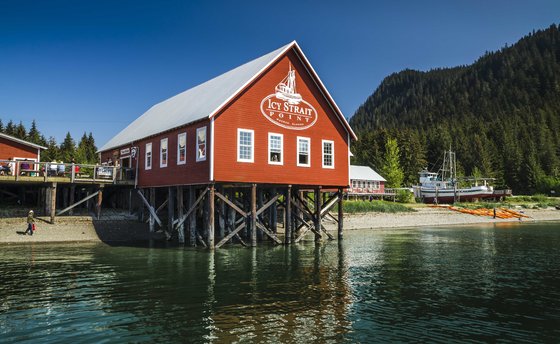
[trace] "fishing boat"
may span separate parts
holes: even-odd
[[[462,178],[462,182],[470,184],[468,187],[460,186],[456,174],[456,166],[455,153],[450,150],[445,152],[443,165],[439,172],[431,172],[426,169],[419,172],[419,185],[413,187],[414,194],[416,198],[420,198],[425,203],[451,203],[461,201],[474,201],[486,198],[496,198],[494,188],[487,183],[493,178]]]
[[[290,64],[288,75],[276,86],[275,91],[276,98],[286,101],[291,105],[295,105],[299,104],[302,100],[302,96],[297,92],[296,87],[295,73]]]

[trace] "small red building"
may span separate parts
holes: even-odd
[[[7,160],[15,161],[24,160],[28,160],[36,162],[40,162],[40,156],[41,150],[44,150],[48,148],[8,135],[0,132],[0,160],[6,161]]]
[[[363,196],[385,194],[385,184],[386,180],[374,170],[368,166],[350,165],[350,174],[351,186],[348,191],[348,194],[353,195],[358,195]]]
[[[357,138],[342,113],[296,42],[296,41],[155,105],[115,136],[100,149],[101,161],[120,160],[120,166],[137,168],[137,186],[141,188],[188,185],[257,185],[261,188],[268,186],[295,186],[299,189],[340,190],[349,186],[349,143]]]

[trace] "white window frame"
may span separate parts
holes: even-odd
[[[328,169],[334,169],[335,165],[334,160],[335,155],[334,148],[334,141],[332,140],[322,140],[322,167]],[[326,144],[329,143],[331,144],[331,160],[332,164],[330,165],[325,165],[325,144]]]
[[[165,138],[160,140],[160,168],[164,168],[167,167],[169,159],[169,153],[168,138]],[[163,145],[165,141],[165,155],[166,153],[165,165],[163,162]]]
[[[146,143],[145,148],[146,148],[145,155],[145,170],[152,170],[153,160],[152,143],[150,142],[151,143]],[[148,154],[150,158],[149,161],[149,165],[148,162]]]
[[[196,160],[197,162],[204,161],[207,159],[208,151],[208,146],[207,127],[205,126],[196,129],[196,138],[195,142],[196,148]],[[204,146],[205,144],[204,156],[201,156],[199,152],[199,134],[200,132],[204,132],[204,139],[205,137]]]
[[[297,152],[296,158],[296,162],[298,167],[310,167],[311,165],[311,139],[307,137],[302,137],[298,136],[297,138],[296,147],[296,154]],[[305,141],[307,141],[308,145],[308,162],[307,164],[303,164],[299,162],[300,150],[300,140]]]
[[[255,139],[254,130],[248,129],[244,129],[238,128],[237,133],[237,161],[240,162],[244,162],[253,163],[254,161],[254,155]],[[251,157],[250,159],[242,158],[240,157],[241,149],[240,151],[241,145],[240,140],[241,136],[241,133],[247,133],[251,134]]]
[[[268,163],[272,165],[283,165],[284,157],[284,145],[283,134],[277,133],[270,133],[269,131],[268,136]],[[271,138],[272,136],[276,136],[280,137],[280,159],[279,161],[275,161],[271,160]]]
[[[181,165],[186,164],[187,156],[187,133],[185,132],[178,134],[177,139],[177,165]],[[184,137],[185,144],[183,148],[184,150],[184,161],[181,161],[180,157],[181,155],[181,151],[180,142],[182,137]]]

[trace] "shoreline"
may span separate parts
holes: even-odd
[[[140,222],[134,216],[114,212],[105,214],[100,220],[96,220],[89,216],[72,216],[58,217],[54,225],[47,222],[47,217],[36,217],[37,229],[32,237],[24,234],[26,227],[25,218],[20,217],[0,218],[0,244],[45,243],[114,242],[134,242],[151,240],[148,225]],[[560,221],[560,211],[553,208],[545,209],[525,209],[521,211],[530,218],[516,219],[496,219],[486,216],[479,216],[461,213],[442,208],[418,207],[415,212],[399,213],[360,213],[344,215],[344,230],[366,230],[416,228],[431,226],[449,226],[500,223],[506,223]],[[325,228],[330,231],[336,231],[338,225],[333,221],[324,221]]]

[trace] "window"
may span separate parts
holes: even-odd
[[[202,128],[197,128],[197,150],[196,161],[205,161],[206,159],[206,127],[200,127]]]
[[[283,165],[283,134],[269,133],[268,136],[269,141],[268,146],[268,154],[269,158],[268,160],[269,164],[279,165]]]
[[[150,170],[152,167],[152,143],[148,143],[146,144],[145,161],[145,168],[146,170]]]
[[[329,168],[334,169],[334,141],[326,140],[322,140],[323,151],[322,156],[322,167],[325,168]]]
[[[238,137],[237,162],[254,162],[254,131],[246,129],[238,129]]]
[[[297,161],[297,166],[308,167],[310,167],[310,140],[309,138],[301,137],[297,137],[298,147],[298,151],[297,149],[298,154]]]
[[[177,165],[185,164],[186,162],[186,133],[182,133],[178,135],[177,146]]]
[[[161,139],[160,144],[160,168],[167,167],[168,159],[168,140],[166,137],[165,139]]]

